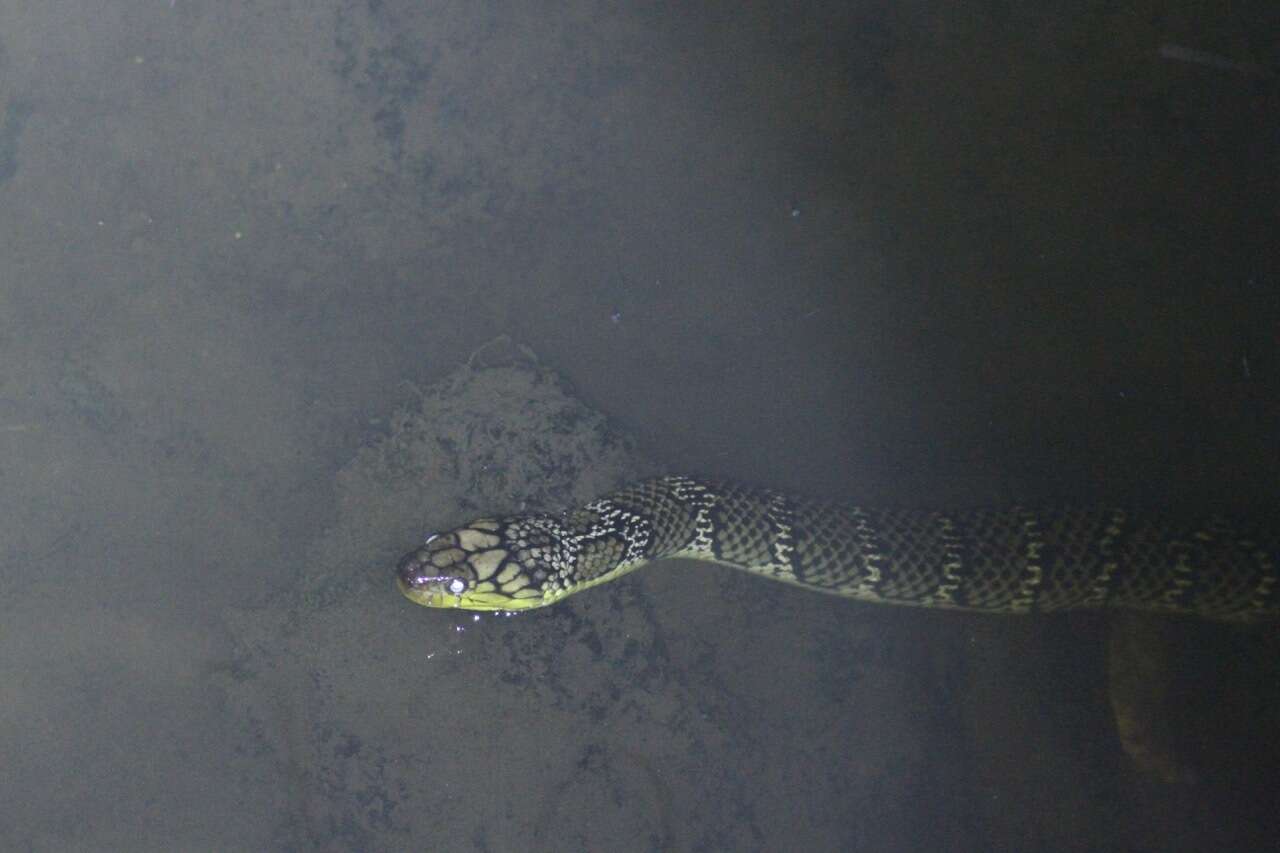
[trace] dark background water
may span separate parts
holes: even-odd
[[[1022,4],[842,3],[197,2],[0,2],[0,554],[0,845],[8,849],[510,849],[533,838],[550,849],[798,849],[1245,849],[1275,838],[1275,721],[1248,698],[1275,682],[1274,666],[1248,664],[1262,640],[1189,627],[1188,732],[1207,771],[1199,788],[1167,790],[1135,776],[1109,742],[1097,619],[1020,624],[868,609],[722,579],[745,598],[748,617],[683,627],[646,623],[647,648],[604,645],[582,667],[625,668],[624,654],[658,657],[685,689],[657,711],[667,680],[646,683],[644,719],[629,718],[626,684],[595,714],[570,702],[546,731],[537,691],[516,704],[480,671],[488,658],[411,662],[438,694],[466,696],[426,746],[384,716],[407,694],[404,671],[369,672],[386,631],[422,639],[453,625],[388,596],[376,620],[352,615],[324,671],[367,676],[368,706],[343,706],[396,744],[397,772],[372,769],[390,749],[289,704],[321,700],[294,689],[272,719],[239,707],[226,684],[266,677],[237,671],[244,626],[228,613],[284,611],[309,568],[303,554],[343,513],[334,474],[379,434],[411,383],[438,381],[499,332],[527,344],[664,465],[870,502],[949,505],[1015,500],[1118,501],[1272,516],[1277,501],[1278,370],[1279,11],[1273,3]],[[513,659],[576,669],[549,621],[491,625],[477,649],[535,644]],[[710,726],[682,742],[628,738],[684,715]],[[624,593],[658,612],[681,586],[637,577]],[[740,763],[771,741],[810,744],[792,760]],[[292,669],[281,638],[280,683],[315,685],[316,662]],[[606,632],[607,607],[567,602],[568,615]],[[716,675],[709,700],[690,687],[689,671]],[[867,680],[893,698],[858,707]],[[368,564],[391,559],[407,543],[390,541]]]

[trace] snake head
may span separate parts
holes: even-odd
[[[519,522],[482,519],[450,532],[431,536],[418,548],[402,557],[397,566],[396,582],[402,594],[419,605],[436,608],[457,608],[486,611],[509,611],[533,608],[546,604],[538,584],[546,572],[538,570],[539,561],[531,558],[525,539],[511,540],[509,533],[521,537]]]

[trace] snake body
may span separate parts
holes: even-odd
[[[1218,519],[1187,527],[1155,515],[1106,508],[1038,509],[1015,507],[948,512],[873,508],[817,502],[776,491],[753,489],[677,475],[639,482],[567,512],[481,519],[430,539],[399,562],[396,581],[407,598],[426,606],[498,611],[541,607],[664,558],[687,558],[717,562],[808,589],[872,602],[993,612],[1023,613],[1106,606],[1246,622],[1280,616],[1280,538]]]

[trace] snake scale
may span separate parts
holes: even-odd
[[[813,501],[780,492],[711,482],[684,476],[667,476],[639,482],[564,513],[485,518],[431,538],[399,561],[396,582],[408,599],[426,606],[502,611],[541,607],[661,559],[686,558],[716,562],[812,590],[873,602],[994,612],[1023,613],[1103,606],[1192,615],[1227,621],[1256,621],[1280,616],[1280,537],[1215,518],[1198,525],[1181,525],[1160,516],[1107,508],[1039,509],[1016,507],[949,512],[871,508]]]

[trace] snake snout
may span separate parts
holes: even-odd
[[[457,537],[453,534],[431,536],[426,542],[400,559],[396,568],[396,583],[402,594],[419,604],[431,607],[459,606],[459,598],[470,585],[473,577],[466,559],[466,553],[457,547]]]
[[[429,581],[432,571],[428,559],[424,559],[423,549],[420,548],[403,556],[397,565],[397,579],[402,586],[409,588],[419,588]]]

